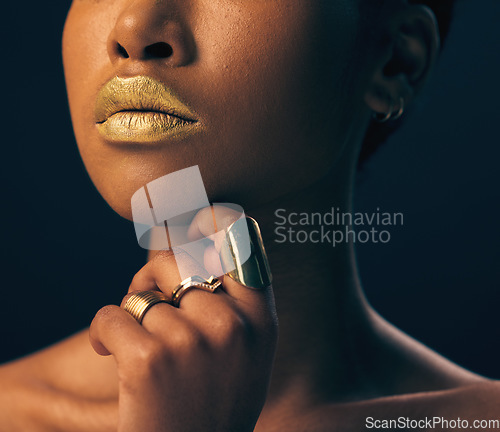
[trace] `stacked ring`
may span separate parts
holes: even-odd
[[[123,307],[123,309],[127,312],[140,324],[141,324],[145,314],[152,306],[160,302],[171,303],[168,297],[164,294],[160,292],[156,291],[143,291],[132,294],[128,299]]]
[[[196,288],[213,293],[216,289],[220,287],[221,283],[218,278],[212,276],[207,280],[199,276],[193,276],[186,279],[174,288],[171,300],[163,293],[156,291],[142,291],[134,293],[128,298],[123,308],[127,312],[140,324],[141,324],[146,312],[154,305],[161,302],[167,303],[172,305],[178,307],[182,296],[191,288]]]
[[[217,288],[221,286],[221,283],[218,278],[212,276],[207,280],[199,276],[193,276],[184,280],[176,286],[172,292],[172,304],[176,307],[178,307],[180,302],[181,297],[189,290],[193,288],[197,288],[209,292],[213,293]]]

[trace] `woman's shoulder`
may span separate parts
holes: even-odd
[[[0,371],[0,381],[22,382],[29,381],[42,383],[43,385],[69,393],[76,394],[89,398],[112,398],[117,396],[118,381],[115,362],[111,356],[103,357],[96,354],[89,343],[87,328],[62,341],[32,354],[1,366]]]
[[[387,417],[396,418],[405,422],[409,430],[414,430],[417,424],[417,430],[428,431],[446,431],[456,429],[500,430],[500,382],[486,379],[482,382],[444,390],[397,396],[376,402],[372,407],[379,405],[375,412],[387,413]]]
[[[403,395],[397,395],[372,401],[372,405],[380,405],[388,408],[392,406],[397,409],[405,405],[409,406],[411,411],[428,413],[437,415],[478,414],[480,413],[496,415],[500,414],[500,381],[486,380],[473,384],[442,390]]]
[[[500,381],[484,380],[483,382],[444,390],[395,395],[345,403],[335,403],[329,404],[308,413],[300,423],[305,430],[320,432],[334,430],[346,432],[372,429],[391,430],[446,431],[456,429],[500,430]]]
[[[463,416],[476,416],[480,415],[485,416],[494,416],[500,420],[500,381],[486,379],[482,382],[441,392],[436,396],[429,395],[428,399],[430,403],[436,403],[444,414],[456,415],[462,413]],[[497,428],[500,429],[500,423]]]
[[[409,415],[424,414],[428,416],[440,416],[452,418],[477,415],[500,415],[500,381],[486,380],[482,382],[443,390],[391,396],[367,401],[359,403],[359,406],[370,411],[391,413],[393,414],[402,413]]]

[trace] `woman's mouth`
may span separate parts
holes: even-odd
[[[172,90],[160,82],[150,77],[144,76],[138,76],[130,78],[123,78],[115,77],[106,83],[98,93],[94,113],[96,125],[100,134],[108,140],[113,142],[150,143],[156,142],[166,139],[182,138],[199,130],[200,126],[195,114],[173,94]]]

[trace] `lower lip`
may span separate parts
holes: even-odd
[[[167,139],[178,139],[183,138],[196,132],[199,128],[198,123],[184,120],[178,118],[164,113],[154,112],[128,111],[123,111],[113,115],[103,122],[97,124],[98,132],[107,139],[114,142],[135,143],[153,143]]]

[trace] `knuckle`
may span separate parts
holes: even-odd
[[[143,341],[135,347],[134,354],[127,362],[130,368],[136,373],[139,371],[148,374],[155,371],[164,364],[168,363],[169,359],[168,351],[159,340],[151,338]]]
[[[154,257],[148,264],[150,268],[148,276],[153,276],[167,273],[172,272],[175,274],[178,267],[181,263],[189,262],[193,260],[193,259],[185,250],[180,247],[176,246],[172,246],[172,248],[167,250],[162,250],[157,253]]]
[[[115,305],[108,305],[101,308],[96,314],[92,322],[92,326],[99,325],[105,325],[114,321],[117,313],[122,309]]]
[[[95,315],[90,325],[89,330],[89,337],[91,342],[99,341],[100,337],[99,336],[102,330],[103,329],[112,327],[116,325],[116,320],[117,311],[118,307],[114,305],[108,305],[101,308]]]
[[[130,285],[132,286],[136,285],[140,285],[144,282],[146,278],[146,274],[145,273],[148,269],[146,264],[143,268],[136,273],[133,277]]]
[[[224,347],[234,346],[236,344],[244,344],[249,342],[252,331],[251,327],[247,321],[240,315],[233,311],[234,312],[219,316],[217,320],[213,322],[213,330],[217,336],[219,343]]]
[[[154,286],[154,269],[150,261],[141,268],[133,277],[131,282],[129,286],[128,293],[150,289]]]
[[[158,379],[159,376],[162,376],[169,371],[170,359],[167,351],[157,340],[151,339],[143,341],[135,347],[134,354],[118,363],[118,375],[121,388],[125,393],[132,394],[136,394],[143,391]]]
[[[175,352],[180,354],[185,353],[190,353],[206,345],[204,339],[199,331],[186,325],[180,325],[169,335],[168,340],[169,347]]]
[[[174,258],[175,253],[173,249],[165,249],[160,251],[153,257],[153,258],[151,262],[154,264],[168,260]]]

